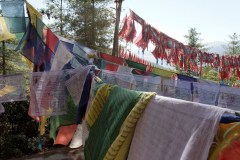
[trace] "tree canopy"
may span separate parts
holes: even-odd
[[[202,39],[200,37],[201,33],[197,32],[196,28],[191,28],[188,30],[188,34],[183,36],[187,39],[186,40],[188,45],[192,47],[194,47],[201,50],[202,49],[204,49],[204,45],[201,43]]]
[[[78,42],[94,49],[106,51],[110,46],[112,41],[114,22],[114,15],[112,9],[108,6],[111,1],[109,0],[83,0],[85,1],[78,0],[47,0],[47,7],[44,12],[51,18],[54,18],[54,22],[52,25],[53,31],[60,33],[63,36],[68,38],[73,39]],[[61,6],[61,1],[63,2]]]
[[[230,40],[228,43],[227,47],[226,48],[225,53],[231,55],[236,55],[240,54],[240,40],[238,35],[236,34],[238,33],[233,33],[233,35],[229,35],[228,37]]]

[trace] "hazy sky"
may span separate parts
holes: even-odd
[[[201,33],[201,38],[204,39],[204,42],[219,41],[226,41],[228,36],[235,32],[240,34],[240,23],[239,19],[240,11],[240,0],[179,0],[125,0],[123,3],[124,12],[128,12],[129,8],[134,11],[147,22],[159,30],[165,33],[173,38],[178,40],[182,42],[185,42],[183,35],[185,35],[190,27],[194,27],[198,29],[196,30]],[[34,7],[39,8],[43,5],[45,0],[28,0]],[[122,15],[121,19],[124,17]]]

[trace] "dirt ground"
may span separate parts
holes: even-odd
[[[71,149],[68,147],[57,147],[59,148],[54,148],[50,150],[41,152],[34,155],[22,157],[20,158],[15,158],[11,160],[84,160],[84,156],[83,149],[82,147],[75,149]]]

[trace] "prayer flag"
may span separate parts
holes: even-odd
[[[26,6],[28,10],[31,21],[32,24],[34,24],[32,25],[36,27],[37,25],[37,18],[42,19],[42,14],[36,10],[33,6],[26,1]]]
[[[13,0],[11,1],[2,1],[0,2],[2,10],[2,14],[5,19],[9,32],[14,33],[18,33],[25,32],[26,28],[25,19],[24,5],[24,1],[22,0]]]
[[[53,53],[46,45],[38,34],[36,30],[32,25],[33,24],[29,23],[27,30],[19,43],[16,49],[19,50],[21,50],[23,55],[37,66],[43,66],[43,67],[45,71],[50,70],[51,66],[51,62],[53,54]]]
[[[0,41],[2,41],[15,38],[17,37],[13,34],[9,33],[8,28],[7,30],[7,26],[3,17],[0,17]]]

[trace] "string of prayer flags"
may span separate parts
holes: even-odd
[[[4,18],[7,25],[8,31],[11,33],[20,33],[25,32],[26,28],[25,18],[24,5],[24,0],[12,0],[10,1],[0,1],[1,8],[2,10],[2,14]]]
[[[240,67],[240,55],[236,56],[224,55],[220,56],[219,54],[208,53],[193,47],[185,45],[178,41],[159,31],[150,25],[144,20],[131,10],[129,16],[124,18],[124,23],[122,28],[119,33],[119,37],[121,37],[127,41],[133,43],[139,48],[143,50],[147,49],[150,42],[154,44],[156,48],[152,52],[153,56],[157,59],[166,60],[167,63],[172,65],[177,66],[182,70],[186,71],[190,69],[191,71],[198,72],[202,75],[202,65],[207,64],[213,68],[219,70],[219,76],[221,80],[230,79],[232,75],[232,72],[236,72],[236,73],[240,79],[239,69]],[[136,39],[135,26],[135,22],[139,24],[142,28],[141,32]],[[120,56],[124,58],[129,57],[132,59],[136,59],[137,58],[131,55],[132,54],[128,55],[120,50]]]

